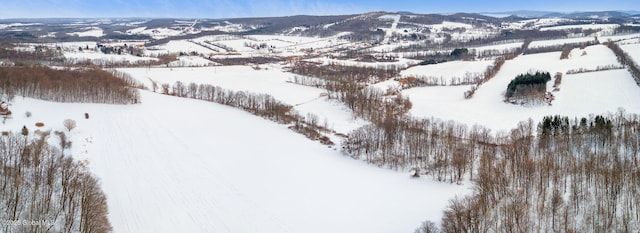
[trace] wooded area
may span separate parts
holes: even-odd
[[[12,66],[0,67],[0,94],[6,95],[10,100],[17,96],[21,96],[53,101],[62,102],[98,103],[119,104],[129,104],[139,102],[139,94],[137,89],[129,87],[135,83],[123,77],[118,78],[112,73],[98,69],[89,68],[87,69],[77,69],[73,70],[69,69],[60,70],[38,65],[30,65],[28,66]]]
[[[99,181],[78,161],[67,155],[62,151],[72,146],[63,132],[56,132],[53,136],[50,131],[44,132],[34,132],[37,136],[30,139],[29,132],[23,130],[23,135],[10,133],[0,137],[0,202],[0,219],[7,222],[27,220],[40,221],[35,224],[22,224],[6,224],[0,225],[0,232],[80,232],[86,233],[91,232],[104,233],[112,231],[108,216],[106,197],[100,188]],[[62,150],[55,146],[49,145],[46,138],[50,135],[58,139]]]

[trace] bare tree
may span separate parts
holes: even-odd
[[[71,119],[67,119],[63,121],[63,126],[64,124],[65,128],[67,128],[69,132],[76,127],[76,121]]]
[[[424,221],[421,226],[417,228],[414,232],[415,233],[438,233],[442,232],[440,230],[434,222],[430,221]]]

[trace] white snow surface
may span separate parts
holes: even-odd
[[[471,49],[475,50],[477,54],[481,53],[481,52],[490,50],[505,51],[513,51],[517,49],[522,47],[523,42],[516,42],[512,43],[508,43],[492,45],[481,46],[472,48]]]
[[[640,89],[626,69],[621,69],[572,75],[565,74],[568,70],[584,68],[593,70],[600,66],[615,65],[619,66],[614,54],[604,45],[589,46],[583,50],[574,49],[570,55],[570,59],[560,60],[560,52],[546,53],[520,56],[513,60],[507,61],[499,73],[492,79],[481,86],[476,92],[473,98],[465,100],[463,95],[465,91],[469,90],[469,86],[441,87],[429,87],[413,88],[403,91],[411,100],[413,104],[410,115],[421,117],[434,117],[446,120],[454,120],[469,125],[479,124],[496,131],[513,129],[520,122],[531,118],[536,123],[545,116],[558,114],[570,117],[587,117],[591,114],[604,114],[616,112],[620,107],[628,112],[640,113]],[[515,105],[503,102],[503,95],[509,82],[519,74],[537,70],[550,72],[552,76],[557,72],[564,73],[559,92],[553,92],[555,99],[551,105],[527,106]],[[549,92],[552,88],[553,80],[546,84]]]
[[[640,65],[640,43],[635,43],[637,44],[624,44],[619,46],[625,51],[625,53],[629,54],[629,55],[635,63],[636,65]]]
[[[581,43],[595,41],[595,37],[580,37],[576,38],[559,39],[551,40],[544,40],[532,41],[529,46],[529,48],[543,47],[550,46],[565,45],[563,44]]]
[[[198,84],[209,84],[236,91],[247,91],[255,94],[262,93],[270,94],[276,99],[290,105],[303,116],[312,113],[318,116],[318,120],[322,123],[326,121],[329,127],[340,133],[346,134],[355,129],[366,124],[363,120],[353,119],[351,112],[342,104],[330,101],[325,97],[320,97],[326,90],[290,83],[294,76],[290,73],[283,72],[277,67],[261,67],[260,71],[247,66],[216,66],[214,67],[184,68],[124,68],[118,70],[129,74],[151,89],[153,80],[160,85],[164,83],[172,85],[177,81],[187,84],[192,82]]]
[[[208,102],[161,95],[149,92],[141,92],[142,104],[130,105],[119,105],[55,103],[18,97],[11,107],[16,116],[2,127],[18,131],[23,124],[34,130],[33,122],[41,121],[55,130],[62,130],[62,120],[68,118],[77,120],[77,128],[70,133],[73,155],[80,160],[86,160],[90,170],[99,177],[108,200],[109,216],[115,231],[125,233],[166,232],[217,232],[221,233],[268,232],[331,232],[335,233],[348,232],[411,232],[424,220],[439,222],[444,208],[452,197],[469,193],[468,186],[439,183],[426,178],[412,179],[406,174],[365,164],[293,132],[286,127],[236,109]],[[33,116],[27,119],[22,112],[32,110]],[[84,112],[90,113],[90,119],[83,119]]]
[[[88,51],[82,52],[64,52],[64,57],[70,60],[75,61],[90,61],[95,64],[121,63],[125,62],[129,62],[133,63],[143,61],[148,61],[157,60],[156,58],[146,57],[140,57],[127,54],[120,55],[116,54],[105,54],[100,52]]]
[[[483,73],[494,62],[491,60],[484,60],[480,61],[455,61],[435,64],[416,66],[410,68],[401,72],[401,76],[405,77],[410,76],[415,76],[419,77],[423,76],[430,77],[441,77],[448,81],[453,77],[462,77],[466,74],[476,74]]]
[[[579,24],[575,25],[566,25],[558,26],[546,27],[540,28],[540,31],[559,30],[580,29],[586,30],[587,29],[595,29],[608,30],[610,31],[620,26],[618,25],[620,24]]]
[[[103,30],[101,28],[97,27],[89,27],[84,31],[80,32],[66,33],[69,35],[75,35],[79,37],[101,37],[105,35]]]
[[[462,28],[469,29],[473,28],[473,26],[469,24],[456,22],[443,21],[441,24],[437,24],[427,25],[427,26],[436,32],[443,31],[441,30],[447,29],[451,29]]]
[[[177,60],[169,63],[168,66],[175,67],[196,67],[209,66],[216,65],[216,63],[199,56],[180,56]]]
[[[154,80],[159,85],[164,83],[172,85],[177,81],[187,84],[192,82],[198,84],[209,84],[222,87],[226,89],[237,91],[248,91],[254,93],[267,93],[272,95],[277,99],[291,105],[303,103],[317,98],[326,91],[321,89],[293,84],[288,82],[295,76],[290,73],[286,73],[277,68],[262,67],[259,71],[247,66],[217,66],[215,67],[189,68],[123,68],[118,70],[130,74],[134,78],[138,80],[148,87],[152,88],[152,83],[150,79]]]
[[[205,47],[199,45],[187,40],[172,40],[166,44],[158,47],[163,49],[165,53],[181,53],[179,52],[185,53],[198,52],[196,53],[208,55],[212,53],[215,52]]]

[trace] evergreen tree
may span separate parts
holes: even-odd
[[[29,132],[29,131],[26,126],[23,126],[22,131],[22,135],[27,136],[28,136]]]

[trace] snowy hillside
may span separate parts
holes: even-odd
[[[447,221],[447,212],[464,209],[451,200],[484,192],[479,186],[515,180],[497,175],[511,168],[524,178],[525,172],[544,171],[547,147],[538,143],[545,116],[560,115],[576,123],[584,116],[584,126],[572,125],[575,135],[596,135],[608,126],[604,117],[613,112],[640,114],[640,78],[620,55],[624,53],[640,65],[640,28],[632,17],[605,18],[549,17],[522,18],[514,16],[497,18],[476,14],[427,14],[374,12],[355,15],[225,19],[67,19],[0,23],[0,90],[0,100],[9,100],[13,118],[5,119],[0,132],[19,132],[24,125],[30,131],[65,130],[61,122],[66,119],[77,120],[77,127],[68,133],[73,146],[65,151],[100,178],[114,232],[219,232],[223,233],[282,232],[412,232],[426,220],[436,224]],[[141,93],[124,97],[123,105],[51,102],[22,97],[40,94],[67,96],[62,87],[86,94],[88,88],[76,88],[76,80],[92,87],[103,81],[85,82],[94,76],[70,71],[105,71],[123,91]],[[543,71],[561,78],[520,88],[539,88],[545,102],[530,103],[506,98],[507,88],[518,75]],[[536,192],[543,197],[530,200],[529,207],[546,206],[545,197],[567,200],[576,196],[564,188],[562,193]],[[504,209],[505,198],[472,206],[477,210]],[[531,220],[542,233],[555,219]],[[50,78],[51,70],[65,71],[67,81]],[[493,219],[519,217],[486,212]],[[536,149],[535,157],[518,156],[528,149]],[[41,84],[28,86],[36,74],[43,80]],[[504,196],[518,194],[497,189],[490,190]],[[584,216],[576,210],[574,223],[578,225]],[[592,149],[576,140],[583,154]],[[496,221],[492,232],[506,232]],[[559,173],[566,179],[574,170],[568,169]],[[621,134],[630,149],[636,145]],[[260,117],[279,114],[280,120]],[[639,129],[626,129],[619,132],[635,132]],[[519,169],[531,165],[537,169]],[[595,206],[590,199],[583,202]]]
[[[620,107],[630,112],[640,112],[640,103],[634,100],[640,99],[640,89],[629,73],[625,69],[618,70],[594,72],[570,75],[565,75],[568,70],[577,70],[581,68],[593,70],[600,66],[615,65],[620,66],[612,52],[604,46],[598,45],[572,51],[570,59],[560,60],[560,52],[555,52],[521,56],[511,61],[507,61],[496,77],[481,87],[473,98],[469,100],[464,99],[463,93],[469,87],[429,87],[413,88],[403,92],[411,98],[414,105],[411,111],[411,115],[426,117],[434,116],[443,119],[454,119],[469,125],[477,124],[486,126],[495,130],[507,130],[513,128],[519,122],[530,118],[537,122],[544,116],[558,114],[573,117],[587,116],[591,114],[615,113]],[[559,72],[565,74],[559,91],[553,93],[556,97],[551,106],[522,106],[505,103],[503,95],[509,82],[519,74],[528,72],[541,70],[553,73]]]
[[[116,232],[410,232],[426,218],[436,222],[450,197],[467,193],[467,186],[451,185],[423,179],[408,179],[406,174],[370,166],[343,156],[339,152],[308,140],[285,127],[228,107],[206,102],[178,98],[143,92],[141,105],[118,106],[83,104],[63,104],[27,99],[17,99],[13,105],[14,112],[32,111],[33,117],[16,116],[7,127],[18,128],[23,124],[32,125],[32,121],[42,121],[55,126],[65,118],[77,119],[79,125],[72,131],[73,153],[79,160],[86,160],[90,169],[100,177],[109,202],[110,219]],[[84,111],[90,113],[90,119],[82,119]]]

